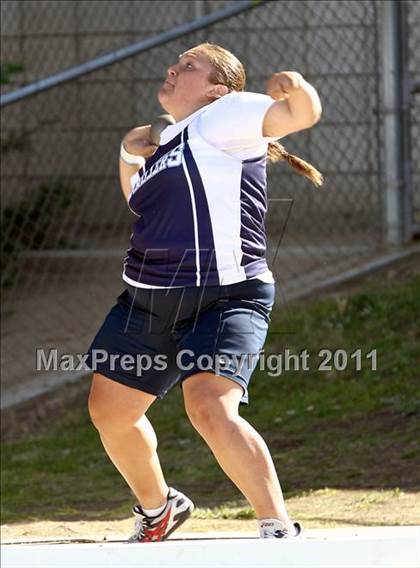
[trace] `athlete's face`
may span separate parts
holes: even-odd
[[[212,65],[206,56],[198,51],[187,51],[180,56],[178,62],[168,68],[166,80],[162,85],[158,93],[158,98],[160,103],[165,110],[174,116],[177,121],[181,120],[199,108],[222,96],[228,92],[227,88],[221,85],[216,85],[210,82],[210,77],[213,70]]]

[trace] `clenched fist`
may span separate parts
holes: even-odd
[[[158,146],[153,143],[150,138],[150,132],[151,128],[149,124],[146,126],[136,127],[129,131],[123,138],[123,143],[126,150],[130,153],[148,158],[156,152]]]
[[[287,99],[293,92],[298,90],[302,87],[304,80],[300,73],[291,71],[283,71],[285,72],[274,73],[267,82],[267,86],[266,93],[274,99],[278,101],[280,100]]]

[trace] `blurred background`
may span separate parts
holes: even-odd
[[[420,454],[419,417],[420,317],[420,3],[413,0],[309,1],[128,1],[4,0],[1,4],[2,211],[2,390],[3,428],[2,515],[5,537],[83,536],[98,531],[100,541],[109,532],[129,533],[132,498],[125,483],[106,456],[86,409],[89,377],[81,372],[35,372],[35,348],[58,348],[59,353],[83,353],[124,285],[121,276],[133,220],[119,187],[118,162],[120,139],[131,127],[147,123],[162,112],[155,96],[168,67],[180,52],[203,41],[217,42],[235,53],[246,64],[249,91],[264,92],[266,79],[277,70],[297,70],[318,89],[323,105],[323,119],[312,129],[284,138],[285,148],[315,165],[325,175],[325,185],[318,190],[281,163],[269,167],[268,261],[277,281],[277,298],[265,350],[271,353],[310,351],[310,370],[274,376],[257,369],[250,388],[250,406],[241,410],[267,441],[280,477],[290,513],[307,527],[419,524]],[[187,530],[255,530],[254,512],[222,471],[186,418],[178,387],[148,413],[158,434],[161,461],[170,483],[189,494],[199,505]],[[319,371],[317,353],[324,347],[334,353],[328,372]],[[377,353],[377,369],[367,354]],[[360,350],[359,369],[353,354]]]
[[[269,168],[268,260],[278,282],[278,306],[317,290],[405,254],[419,236],[420,218],[420,93],[420,6],[418,2],[324,1],[228,2],[207,0],[185,1],[5,1],[1,3],[2,172],[2,358],[3,404],[7,405],[64,380],[77,379],[78,373],[34,374],[35,348],[59,347],[60,352],[83,353],[123,285],[121,274],[133,219],[119,189],[118,160],[120,139],[128,129],[151,121],[161,111],[155,95],[169,64],[184,50],[202,41],[217,42],[235,53],[246,65],[249,91],[264,92],[266,80],[272,72],[291,69],[301,72],[319,91],[324,107],[322,121],[314,128],[283,140],[289,150],[315,165],[325,176],[325,185],[318,191],[283,164]],[[65,82],[66,70],[79,66]],[[201,22],[202,30],[190,31]],[[130,46],[141,44],[129,53]]]

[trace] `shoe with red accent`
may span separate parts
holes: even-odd
[[[173,488],[169,488],[167,503],[162,513],[155,517],[148,517],[143,511],[140,505],[135,505],[132,510],[135,517],[135,529],[133,534],[129,537],[128,542],[153,542],[166,540],[172,532],[188,519],[194,508],[192,501],[182,493]]]

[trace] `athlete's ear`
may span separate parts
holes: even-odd
[[[211,85],[207,92],[208,96],[214,99],[217,99],[222,97],[229,93],[229,90],[227,86],[220,84],[214,84],[216,85]]]

